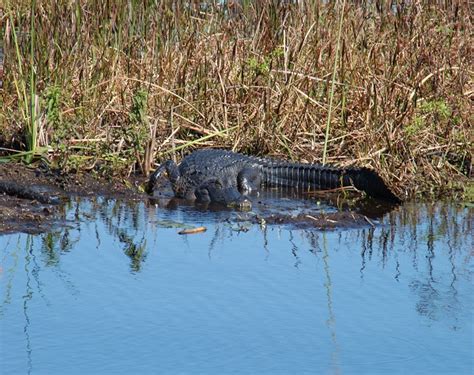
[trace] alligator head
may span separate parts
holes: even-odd
[[[152,194],[156,183],[161,176],[166,176],[173,185],[177,185],[176,184],[180,177],[179,170],[177,166],[172,160],[169,160],[164,163],[154,172],[150,175],[149,180],[145,188],[145,193]]]

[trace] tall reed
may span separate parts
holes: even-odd
[[[26,133],[27,147],[28,151],[35,152],[37,140],[37,136],[36,103],[37,105],[36,96],[36,87],[35,64],[35,58],[34,60],[35,52],[35,10],[36,4],[35,0],[31,0],[30,32],[30,105],[29,122],[29,126]]]
[[[324,143],[323,149],[322,164],[325,165],[326,161],[327,147],[329,139],[329,134],[330,126],[332,115],[333,104],[335,83],[336,74],[338,63],[339,54],[341,38],[342,29],[344,13],[345,5],[345,0],[344,0],[342,4],[342,8],[340,13],[340,17],[338,33],[336,48],[334,59],[334,63],[332,77],[330,95],[329,106],[326,127]]]

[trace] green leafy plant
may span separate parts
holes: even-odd
[[[147,116],[147,107],[148,93],[143,90],[137,90],[132,97],[132,103],[129,115],[129,120],[130,126],[123,127],[124,138],[131,147],[135,156],[136,160],[143,172],[145,171],[144,160],[145,146],[150,138],[149,127],[149,122]]]

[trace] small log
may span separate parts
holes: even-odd
[[[59,204],[61,200],[60,197],[56,196],[50,192],[44,187],[32,185],[27,181],[25,181],[25,185],[14,182],[6,181],[0,181],[0,194],[4,194],[17,197],[23,199],[34,200],[44,204]]]
[[[184,229],[177,233],[181,235],[194,234],[204,232],[208,229],[207,228],[203,226],[200,226],[200,227],[185,229]]]

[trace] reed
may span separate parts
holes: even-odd
[[[30,30],[30,104],[29,121],[29,125],[26,132],[26,144],[29,151],[35,152],[37,139],[37,125],[36,114],[37,110],[36,91],[35,60],[34,61],[35,50],[35,6],[36,8],[35,0],[31,0]]]
[[[256,2],[174,1],[148,1],[120,0],[113,2],[22,0],[6,0],[2,32],[5,50],[4,116],[0,116],[0,147],[22,151],[45,146],[48,159],[66,169],[89,169],[96,164],[106,174],[148,173],[153,164],[174,153],[179,156],[197,147],[222,147],[254,154],[333,164],[369,166],[375,168],[400,195],[453,194],[466,188],[471,164],[473,73],[472,68],[473,44],[471,11],[467,2],[452,2],[443,4],[417,3],[392,6],[392,2],[346,2],[343,9],[332,2],[305,1],[296,3],[265,0]],[[134,101],[140,91],[147,93],[142,113]],[[0,156],[8,156],[12,152],[0,150]]]
[[[345,4],[345,0],[342,2],[342,7],[341,11],[339,24],[337,41],[335,54],[334,59],[334,64],[333,69],[331,86],[329,100],[329,106],[326,127],[324,143],[323,149],[322,164],[325,165],[326,163],[327,148],[329,137],[330,126],[332,114],[334,94],[335,82],[336,75],[338,63],[339,52],[340,48],[342,28],[344,15]]]

